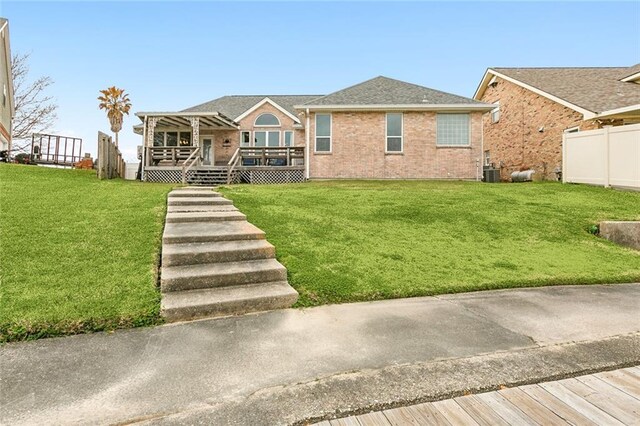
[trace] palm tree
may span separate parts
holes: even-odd
[[[97,98],[100,102],[99,105],[99,109],[105,109],[111,126],[111,130],[116,134],[115,142],[117,148],[118,145],[118,132],[122,129],[123,117],[124,113],[128,115],[131,107],[130,99],[128,94],[124,93],[124,89],[120,89],[113,86],[103,90],[99,90],[102,95]]]

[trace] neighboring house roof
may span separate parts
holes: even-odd
[[[634,67],[586,68],[489,68],[486,73],[474,96],[475,100],[481,98],[493,75],[500,77],[526,88],[571,108],[585,115],[585,119],[592,118],[599,113],[624,107],[640,104],[640,85],[634,83],[621,81],[624,75],[632,75]]]
[[[297,105],[298,109],[328,107],[347,108],[351,107],[370,108],[399,107],[403,106],[420,107],[424,108],[441,106],[478,107],[489,107],[489,105],[476,100],[436,90],[422,86],[381,76],[374,78],[302,104]]]
[[[297,114],[295,110],[294,105],[308,102],[323,95],[232,95],[230,96],[225,96],[182,110],[182,112],[213,112],[217,111],[234,120],[266,98],[268,98],[284,109],[293,116]]]

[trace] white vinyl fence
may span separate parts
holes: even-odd
[[[635,124],[573,133],[564,133],[563,138],[563,182],[593,184],[607,187],[614,186],[640,189],[640,124]]]

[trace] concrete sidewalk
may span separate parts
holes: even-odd
[[[570,286],[484,292],[434,297],[329,306],[300,310],[289,310],[140,329],[4,345],[0,350],[0,424],[102,424],[135,422],[173,424],[283,424],[323,419],[338,414],[351,414],[458,395],[467,390],[490,390],[502,384],[514,385],[620,367],[640,364],[640,283],[605,286]]]

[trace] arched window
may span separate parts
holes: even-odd
[[[277,117],[270,113],[264,113],[262,114],[256,118],[254,126],[280,126],[280,123]]]

